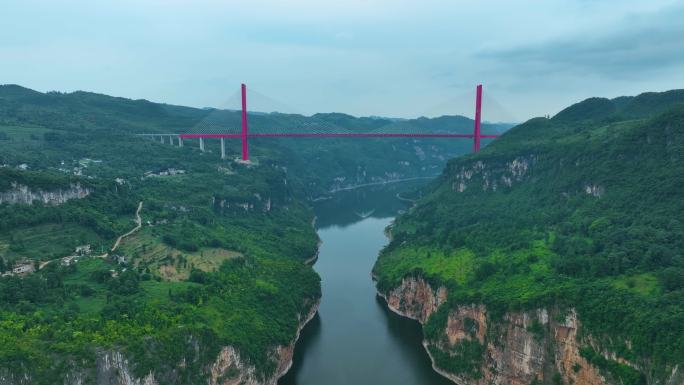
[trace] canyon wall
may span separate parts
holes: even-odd
[[[263,378],[257,373],[255,368],[244,361],[233,347],[224,347],[219,354],[215,362],[211,365],[209,383],[211,385],[276,385],[279,378],[283,376],[291,368],[295,345],[303,328],[315,315],[320,303],[320,299],[312,305],[309,313],[301,316],[299,326],[295,337],[289,345],[275,347],[271,353],[273,358],[277,362],[275,371],[269,378]]]
[[[48,191],[37,189],[34,190],[27,186],[15,183],[12,183],[12,188],[6,191],[0,192],[0,204],[4,203],[15,204],[26,204],[31,205],[35,200],[44,204],[59,205],[71,199],[80,199],[89,195],[93,189],[83,187],[80,183],[73,184],[67,189],[59,189]]]
[[[574,308],[562,314],[556,309],[540,308],[526,311],[508,312],[494,320],[484,305],[478,304],[449,305],[446,324],[441,327],[439,337],[424,341],[424,345],[433,362],[433,369],[459,385],[494,385],[569,384],[594,385],[620,384],[620,381],[601,371],[580,354],[583,347],[590,347],[605,357],[637,369],[638,365],[601,350],[600,346],[589,336],[579,333],[582,325]],[[440,306],[447,302],[447,289],[443,287],[434,288],[422,278],[408,277],[403,279],[402,283],[387,293],[379,293],[386,301],[391,310],[403,316],[417,320],[424,325]],[[684,385],[684,376],[676,366],[665,382],[646,377],[647,384]],[[462,369],[464,360],[471,359],[473,366],[470,370],[450,371],[445,365],[445,356],[447,361],[462,361],[457,367]],[[474,358],[463,353],[463,345],[476,346],[479,357]],[[436,352],[441,358],[435,357]]]

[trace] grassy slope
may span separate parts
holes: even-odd
[[[684,107],[672,104],[684,99],[680,90],[641,96],[614,104],[610,100],[591,99],[568,108],[552,119],[534,119],[515,128],[478,154],[450,161],[433,192],[408,213],[397,220],[393,230],[393,241],[383,252],[374,269],[379,278],[380,291],[396,286],[405,275],[419,275],[450,288],[450,303],[484,302],[494,317],[506,311],[547,305],[577,308],[586,330],[601,339],[603,347],[631,360],[651,362],[654,377],[664,378],[672,366],[684,362],[684,246],[684,225],[680,214],[684,212]],[[644,374],[586,352],[588,357],[626,383],[641,383]],[[438,338],[447,306],[425,326],[427,338]],[[440,365],[464,373],[471,368],[445,356]],[[587,187],[595,186],[600,197],[585,192]],[[513,182],[509,188],[504,181],[507,177]],[[465,191],[457,192],[462,181]]]

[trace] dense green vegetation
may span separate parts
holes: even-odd
[[[233,132],[240,124],[240,113],[235,111],[191,108],[154,103],[143,100],[130,100],[85,92],[63,93],[53,92],[45,94],[14,85],[0,86],[0,134],[0,164],[18,165],[24,163],[35,169],[57,168],[63,160],[68,168],[83,158],[101,160],[107,155],[111,177],[137,174],[142,170],[132,169],[129,157],[117,158],[114,154],[127,154],[132,141],[141,141],[130,134],[146,133]],[[331,139],[323,141],[315,139],[250,139],[251,158],[262,162],[275,161],[291,175],[297,175],[291,182],[297,183],[309,197],[319,197],[334,188],[382,180],[439,174],[448,158],[470,151],[471,143],[466,140],[365,139],[361,147],[357,139]],[[385,132],[449,132],[472,133],[473,121],[456,115],[432,119],[423,118],[399,121],[381,118],[358,118],[343,114],[318,114],[309,117],[293,114],[272,113],[268,114],[254,113],[249,116],[250,132],[271,132],[275,129],[297,131],[323,129],[338,132],[364,132],[378,130]],[[197,140],[186,140],[183,149],[159,151],[160,143],[148,143],[147,150],[132,153],[147,170],[157,170],[187,164],[186,159],[176,155],[198,148]],[[501,133],[511,125],[484,123],[482,132]],[[239,140],[226,140],[227,153],[236,157],[240,150]],[[219,151],[218,140],[207,140],[207,149],[214,161]],[[65,153],[79,154],[80,158],[65,157]],[[104,176],[104,170],[98,170],[98,176]]]
[[[194,270],[187,282],[157,282],[141,268],[125,270],[102,260],[90,259],[68,267],[52,264],[39,272],[23,278],[9,277],[0,280],[1,341],[0,362],[4,369],[14,368],[16,373],[28,372],[34,384],[53,384],[55,378],[62,378],[71,367],[92,368],[98,349],[123,349],[134,364],[134,373],[141,378],[152,370],[162,376],[161,380],[170,383],[202,383],[201,374],[206,364],[213,361],[223,346],[234,346],[263,373],[272,374],[276,364],[269,356],[272,346],[289,344],[298,325],[297,311],[306,312],[320,294],[319,277],[307,266],[292,260],[277,260],[265,258],[237,258],[225,262],[218,271],[210,273]],[[174,364],[184,360],[188,364],[181,368]],[[302,302],[302,298],[312,298],[309,302]],[[110,269],[119,273],[114,277]]]
[[[35,189],[47,190],[51,190],[63,188],[69,188],[71,184],[76,183],[84,184],[84,188],[88,186],[87,180],[68,175],[61,173],[40,171],[32,172],[26,172],[19,170],[5,167],[0,169],[0,192],[11,190],[13,182],[20,185],[31,186]]]
[[[315,254],[317,245],[308,199],[328,194],[330,190],[357,184],[437,174],[448,157],[465,152],[471,144],[466,141],[370,141],[362,148],[353,140],[310,143],[268,140],[251,140],[252,165],[221,158],[218,141],[206,140],[207,152],[199,152],[197,141],[186,140],[182,148],[132,135],[139,133],[193,132],[209,125],[213,131],[240,126],[238,112],[180,107],[82,92],[45,94],[12,85],[0,87],[0,192],[15,193],[19,185],[33,192],[56,192],[78,186],[88,189],[89,195],[59,204],[0,202],[0,274],[18,266],[34,266],[38,272],[0,277],[0,376],[19,378],[29,374],[31,383],[49,384],[78,372],[93,377],[96,358],[108,351],[122,351],[138,378],[152,371],[162,384],[205,384],[207,369],[222,346],[231,346],[264,377],[275,371],[271,348],[292,342],[300,314],[306,313],[320,294],[319,277],[303,262]],[[472,122],[460,116],[395,122],[387,119],[357,118],[341,114],[319,114],[313,117],[279,114],[254,114],[250,116],[250,131],[266,130],[270,127],[335,126],[340,132],[376,129],[392,124],[396,130],[423,129],[447,131],[471,130]],[[142,228],[122,241],[115,251],[110,251],[117,238],[135,227],[135,212],[141,201]],[[91,245],[91,252],[74,260],[68,259],[82,245]],[[227,141],[228,154],[239,154],[239,141]],[[500,133],[506,125],[487,125],[484,130]]]
[[[121,351],[131,361],[135,376],[143,376],[153,370],[161,383],[176,384],[205,383],[206,369],[223,346],[232,346],[264,376],[276,370],[271,348],[292,342],[300,314],[306,313],[320,294],[319,277],[303,261],[315,253],[318,240],[311,226],[312,214],[301,199],[302,195],[280,165],[265,157],[255,167],[222,160],[211,154],[201,154],[190,146],[179,149],[124,134],[128,131],[154,130],[159,118],[164,125],[159,106],[123,100],[74,106],[62,100],[86,95],[37,95],[37,100],[54,99],[69,106],[63,117],[60,105],[35,107],[12,100],[24,111],[10,128],[0,127],[6,135],[0,144],[4,167],[0,169],[0,192],[24,185],[32,191],[56,191],[77,184],[92,191],[87,197],[58,204],[0,204],[0,273],[25,260],[53,261],[34,274],[0,277],[0,372],[17,377],[28,374],[34,384],[49,384],[74,372],[94,376],[95,359],[105,351]],[[143,229],[123,241],[116,252],[108,252],[117,237],[133,228],[137,203],[143,202],[142,217]],[[57,259],[74,254],[75,247],[89,243],[93,252],[67,267]],[[113,131],[87,120],[101,112]],[[25,162],[28,171],[14,167]],[[112,98],[93,96],[96,102]],[[186,118],[174,117],[176,124]],[[84,122],[74,125],[83,116]]]
[[[641,372],[609,360],[583,353],[617,383],[641,383],[646,376],[663,381],[673,366],[684,363],[684,190],[684,104],[684,91],[671,91],[615,100],[591,98],[566,109],[551,119],[536,118],[514,128],[478,154],[452,160],[432,189],[408,214],[399,217],[392,229],[393,239],[375,265],[379,290],[386,291],[395,286],[407,275],[416,275],[449,288],[449,304],[485,303],[490,317],[498,319],[507,311],[547,307],[563,312],[572,307],[576,309],[582,322],[584,335],[591,334],[603,348],[640,365]],[[425,326],[426,337],[439,342],[446,320],[435,316]],[[466,373],[469,368],[438,354],[438,366]]]

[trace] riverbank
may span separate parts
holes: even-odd
[[[350,384],[367,385],[450,385],[443,378],[432,370],[429,359],[422,350],[420,325],[392,313],[376,299],[374,285],[369,275],[377,253],[387,243],[382,231],[390,224],[391,218],[366,218],[348,225],[345,215],[356,207],[342,206],[339,210],[342,226],[327,217],[319,220],[329,225],[317,229],[322,242],[319,257],[314,266],[316,271],[321,277],[322,299],[318,315],[302,332],[296,348],[293,368],[280,380],[279,385],[346,385]]]
[[[420,324],[421,330],[424,324],[431,313],[437,309],[438,305],[434,303],[428,314],[426,314],[423,308],[424,304],[419,303],[415,305],[420,306],[420,312],[421,316],[400,309],[398,305],[395,306],[391,304],[398,301],[392,301],[383,293],[377,289],[377,276],[371,271],[371,277],[373,282],[376,287],[376,295],[383,300],[384,304],[390,311],[399,316],[405,318],[418,322]],[[427,341],[423,339],[421,344],[430,361],[433,370],[440,375],[449,380],[457,384],[462,380],[436,366],[435,360],[429,349]],[[384,229],[384,234],[388,241],[392,242],[392,223]],[[405,301],[405,298],[399,298],[399,302]],[[427,291],[432,291],[428,284]],[[446,294],[443,294],[444,300],[446,299]],[[438,298],[434,302],[439,302]],[[436,297],[434,294],[430,297]]]
[[[301,333],[306,326],[315,316],[320,308],[321,298],[319,298],[313,305],[303,322],[300,322],[294,339],[291,344],[287,348],[287,362],[286,367],[277,374],[276,379],[276,383],[281,378],[286,375],[293,365],[294,352],[296,347],[296,345],[300,338]]]
[[[246,385],[276,385],[281,378],[286,375],[292,367],[295,348],[302,331],[306,326],[315,316],[320,305],[320,298],[311,305],[311,307],[308,312],[299,323],[296,334],[291,343],[285,346],[278,346],[273,348],[272,357],[276,362],[276,368],[274,374],[267,378],[262,378],[254,366],[240,356],[239,352],[232,346],[223,347],[218,355],[216,360],[209,368],[209,377],[208,381],[209,385],[241,384]]]
[[[429,345],[425,339],[421,342],[423,348],[430,360],[432,368],[435,372],[442,376],[446,379],[456,384],[463,384],[462,379],[437,367],[435,360],[429,349]],[[386,295],[379,291],[377,291],[377,297],[382,298],[386,307],[395,314],[402,317],[418,322],[422,330],[425,321],[421,320],[419,316],[403,311],[397,306],[392,306]],[[375,276],[372,277],[375,283]]]
[[[315,254],[310,257],[303,262],[308,265],[313,265],[318,259],[319,254],[322,241],[318,233],[316,233],[317,239],[317,244]],[[314,216],[311,222],[311,226],[315,229],[317,218],[318,217]]]

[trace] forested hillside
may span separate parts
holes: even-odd
[[[680,369],[684,363],[684,122],[684,90],[612,99],[592,98],[567,108],[551,119],[537,118],[515,127],[481,152],[450,161],[430,193],[391,227],[392,241],[383,252],[374,269],[379,291],[391,299],[406,288],[408,278],[426,281],[434,290],[443,286],[449,295],[424,324],[425,337],[437,368],[465,383],[541,383],[679,384],[683,379]],[[525,369],[511,369],[514,349],[522,349]],[[577,332],[577,339],[563,337]]]
[[[312,225],[313,215],[308,202],[340,187],[436,174],[449,156],[469,150],[468,141],[369,141],[362,150],[355,141],[306,142],[254,140],[251,145],[253,163],[236,162],[240,143],[228,141],[231,159],[221,160],[218,141],[207,141],[207,151],[200,152],[196,141],[186,140],[182,148],[133,135],[139,133],[189,132],[208,119],[240,119],[236,112],[180,107],[82,92],[45,94],[12,85],[0,87],[0,275],[0,383],[12,384],[97,383],[113,383],[125,377],[157,384],[195,384],[234,379],[270,382],[287,367],[297,330],[316,307],[320,292],[319,276],[304,261],[316,255],[318,241]],[[397,122],[373,118],[357,118],[341,114],[320,114],[310,118],[279,114],[250,114],[250,127],[283,126],[308,119],[313,122],[339,125],[341,130],[366,130]],[[473,122],[456,116],[437,120],[419,119],[400,124],[432,124],[431,130],[470,130]],[[504,124],[486,128],[503,131]]]
[[[133,136],[131,132],[155,131],[192,124],[203,111],[83,93],[46,95],[15,87],[2,87],[0,117],[0,241],[0,345],[0,382],[6,384],[105,383],[127,377],[152,379],[159,384],[207,383],[211,367],[225,347],[233,347],[258,379],[275,376],[281,358],[273,349],[291,345],[302,320],[315,306],[320,294],[319,276],[303,262],[316,253],[317,239],[311,225],[312,215],[297,185],[273,159],[264,159],[257,165],[242,165],[193,148],[176,148]],[[135,221],[137,208],[142,222],[138,230]],[[114,247],[121,234],[131,234]]]
[[[0,85],[0,145],[4,144],[0,159],[0,163],[15,165],[25,163],[34,168],[56,167],[64,158],[61,154],[64,148],[78,152],[81,156],[96,159],[123,150],[133,138],[130,134],[153,133],[232,132],[241,126],[240,111],[200,109],[153,103],[145,100],[132,100],[85,92],[61,93],[57,92],[41,93],[14,85]],[[469,140],[368,138],[360,139],[263,138],[250,140],[252,159],[259,161],[277,160],[279,164],[297,176],[311,197],[316,197],[338,188],[358,184],[429,175],[438,175],[448,158],[470,151],[472,144]],[[301,131],[323,128],[337,132],[366,132],[380,129],[393,132],[472,133],[473,120],[458,116],[446,116],[432,119],[422,118],[400,121],[381,118],[360,118],[338,113],[317,114],[309,117],[300,115],[276,113],[255,113],[249,115],[250,132],[271,132],[275,129]],[[484,123],[482,132],[497,133],[505,131],[511,125]],[[227,153],[232,157],[239,156],[241,143],[237,140],[227,140]],[[218,140],[207,140],[207,151],[220,154]],[[151,166],[166,166],[166,160],[156,161],[153,153],[148,153],[147,162]],[[129,165],[119,161],[111,167],[120,173],[126,172]],[[198,147],[197,140],[185,140],[185,147]],[[94,146],[93,143],[110,146]]]

